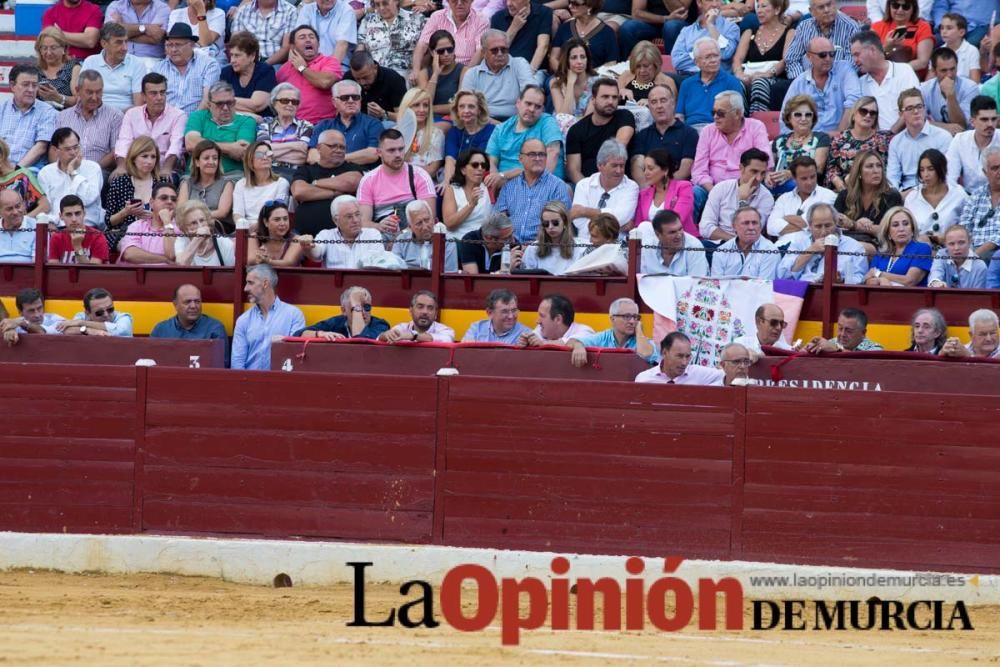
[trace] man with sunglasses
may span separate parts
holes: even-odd
[[[659,365],[639,373],[635,378],[636,383],[721,386],[724,378],[724,372],[718,369],[691,364],[692,353],[690,338],[679,330],[666,335],[662,340],[660,346],[660,360]]]
[[[861,95],[860,81],[854,68],[846,60],[835,60],[836,52],[831,41],[825,37],[819,36],[809,42],[806,53],[810,66],[792,80],[784,99],[786,101],[798,95],[806,95],[812,98],[817,108],[818,118],[813,130],[829,133],[846,130],[850,124],[850,115],[844,111],[852,108]]]
[[[633,349],[639,356],[651,364],[659,363],[659,354],[653,341],[644,334],[638,304],[630,298],[624,297],[615,300],[610,306],[609,313],[611,328],[593,334],[573,336],[569,342],[571,349],[571,363],[578,368],[586,365],[588,361],[587,348],[622,349]]]
[[[307,160],[311,164],[318,163],[320,153],[317,149],[318,139],[326,130],[333,129],[342,133],[346,141],[347,151],[345,158],[348,162],[360,165],[374,165],[379,159],[377,148],[380,135],[384,128],[381,122],[361,111],[362,88],[355,80],[343,79],[333,85],[332,92],[333,102],[337,112],[336,116],[321,121],[314,128]]]
[[[389,323],[383,319],[372,315],[372,298],[370,292],[363,287],[351,286],[343,291],[340,298],[341,314],[321,321],[297,331],[294,335],[307,338],[311,337],[332,340],[351,338],[363,338],[375,340],[390,329]]]
[[[242,161],[248,147],[256,139],[257,131],[256,122],[252,116],[235,112],[236,97],[232,85],[226,82],[218,81],[209,87],[208,100],[208,109],[197,110],[189,116],[185,129],[184,141],[188,154],[192,153],[199,142],[205,139],[214,141],[219,146],[222,156],[220,167],[224,175],[231,179],[236,179],[244,175]]]
[[[529,63],[532,72],[537,73],[545,64],[552,35],[553,13],[551,9],[543,4],[532,0],[506,0],[505,6],[490,17],[490,24],[492,28],[505,32],[510,42],[510,53],[512,57],[520,57]]]
[[[793,350],[791,346],[785,339],[783,334],[788,324],[785,320],[783,310],[774,303],[766,303],[758,307],[755,312],[755,331],[745,335],[733,341],[740,344],[746,348],[754,363],[765,355],[762,346],[774,347],[785,350]]]
[[[151,208],[149,215],[138,219],[129,225],[125,234],[118,244],[120,254],[118,262],[122,264],[173,264],[173,257],[167,255],[164,245],[164,235],[177,232],[173,220],[178,196],[176,187],[171,183],[161,181],[154,185],[150,204]]]
[[[306,24],[295,27],[290,36],[290,48],[288,60],[276,72],[277,81],[291,83],[300,91],[300,101],[297,116],[314,124],[334,115],[335,111],[329,92],[332,86],[341,78],[342,72],[341,62],[336,56],[320,53],[320,38],[315,28]]]
[[[997,211],[1000,206],[1000,147],[989,146],[982,152],[981,163],[987,182],[972,192],[971,196],[963,209],[959,224],[970,231],[972,239],[972,246],[978,256],[988,261],[993,255],[1000,243],[1000,216]],[[1000,262],[990,262],[991,270],[987,278],[987,287],[1000,288],[1000,275],[992,283],[990,278],[997,274],[993,269],[1000,270]]]
[[[961,182],[966,191],[973,192],[987,182],[981,165],[980,156],[985,149],[992,146],[1000,146],[1000,133],[995,132],[999,118],[996,99],[983,95],[975,96],[970,105],[970,113],[972,129],[955,135],[950,144],[946,154],[948,167],[947,178],[949,185],[956,185]]]
[[[66,320],[56,324],[56,328],[64,335],[78,335],[132,337],[133,333],[133,320],[130,314],[116,311],[112,296],[107,290],[100,288],[92,288],[83,297],[84,312],[77,313],[72,320]]]
[[[836,0],[810,0],[809,4],[810,18],[799,22],[793,39],[785,54],[786,76],[790,79],[796,78],[811,65],[805,56],[809,44],[815,37],[824,36],[832,43],[836,60],[848,61],[850,57],[849,49],[852,38],[860,29],[856,22],[838,9]]]
[[[480,40],[483,59],[479,64],[463,69],[460,89],[481,91],[485,96],[491,118],[503,122],[516,113],[516,102],[522,89],[526,86],[535,82],[531,67],[525,59],[510,56],[508,35],[500,30],[490,29],[485,31]]]

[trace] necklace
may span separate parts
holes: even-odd
[[[778,37],[781,33],[783,26],[779,24],[776,28],[770,29],[770,34],[765,34],[763,25],[759,28],[753,39],[757,45],[759,51],[763,53],[773,47]]]
[[[643,83],[639,83],[637,79],[633,79],[630,85],[635,89],[643,91],[651,89],[655,85],[655,80],[649,82],[644,84]]]

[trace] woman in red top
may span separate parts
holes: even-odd
[[[920,19],[917,0],[888,0],[885,11],[885,19],[872,24],[871,28],[882,40],[886,56],[891,61],[909,63],[921,81],[925,78],[931,53],[934,47],[934,37],[931,27],[927,21]]]

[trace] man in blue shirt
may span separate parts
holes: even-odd
[[[488,296],[486,302],[486,311],[489,319],[479,320],[471,325],[463,338],[461,342],[478,342],[501,343],[511,345],[516,345],[522,335],[526,336],[532,333],[530,329],[518,321],[519,310],[516,296],[510,290],[502,289],[494,289]]]
[[[935,76],[923,82],[920,86],[928,118],[932,124],[946,130],[953,135],[969,129],[971,102],[979,93],[979,85],[971,79],[958,75],[958,55],[949,47],[940,47],[931,54],[931,64]]]
[[[389,330],[390,326],[386,320],[372,316],[372,298],[370,292],[363,287],[351,286],[342,291],[340,300],[342,314],[324,320],[296,332],[295,336],[321,338],[329,341],[350,338],[363,338],[375,340],[383,333]]]
[[[535,239],[540,225],[541,209],[549,202],[554,200],[562,202],[568,209],[573,206],[566,183],[545,170],[546,153],[544,144],[539,139],[529,139],[522,144],[520,156],[523,169],[522,173],[508,182],[501,190],[493,210],[508,213],[514,224],[514,235],[519,239],[527,241]]]
[[[150,338],[207,340],[222,339],[225,350],[225,366],[230,367],[230,357],[225,328],[220,321],[202,313],[202,297],[199,288],[191,284],[182,284],[175,289],[173,301],[177,316],[156,324],[150,334]]]
[[[324,130],[333,129],[342,133],[347,143],[345,161],[362,166],[375,164],[379,158],[377,150],[379,136],[384,128],[381,122],[361,111],[362,87],[356,80],[342,79],[332,87],[333,103],[337,111],[337,116],[320,121],[315,127],[310,139],[308,161],[311,165],[319,162],[318,141]]]
[[[692,56],[699,41],[705,37],[716,44],[721,53],[722,67],[727,72],[731,71],[731,62],[740,38],[740,27],[721,15],[721,0],[697,0],[699,18],[696,22],[683,28],[671,50],[672,63],[677,72],[686,75],[698,74],[699,68]]]
[[[561,178],[563,174],[563,135],[556,120],[551,114],[543,113],[546,97],[542,87],[532,84],[523,88],[515,105],[517,113],[496,127],[489,139],[486,149],[490,159],[490,173],[485,182],[489,188],[499,188],[507,181],[513,179],[520,173],[519,154],[523,143],[529,139],[541,139],[547,153],[545,167],[552,173]]]
[[[725,91],[733,91],[743,95],[742,83],[731,74],[721,69],[720,50],[715,41],[706,37],[698,40],[694,46],[695,61],[701,73],[684,79],[679,90],[676,114],[682,121],[700,131],[701,127],[713,121],[713,106],[716,95]]]
[[[818,116],[814,130],[830,133],[846,130],[849,125],[850,114],[844,112],[852,108],[861,95],[861,84],[854,67],[848,62],[835,60],[836,51],[831,41],[825,37],[819,36],[809,42],[806,53],[811,66],[793,79],[785,96],[785,102],[798,95],[806,95],[812,98],[817,107]],[[783,126],[783,133],[791,132],[789,127]]]
[[[252,306],[237,319],[234,331],[231,362],[232,368],[250,370],[270,370],[272,336],[291,336],[306,325],[301,310],[280,300],[275,293],[278,277],[276,272],[269,264],[258,264],[249,268],[244,289]]]
[[[593,334],[577,336],[569,341],[571,349],[571,363],[577,367],[584,367],[588,363],[587,347],[635,350],[637,354],[651,364],[658,363],[659,354],[652,340],[644,335],[638,304],[630,298],[619,298],[612,303],[609,309],[612,328]]]

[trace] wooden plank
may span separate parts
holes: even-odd
[[[506,440],[503,450],[514,452],[551,452],[566,456],[581,454],[608,454],[652,458],[687,458],[703,460],[730,460],[734,439],[731,434],[727,436],[704,435],[677,430],[670,432],[655,429],[635,428],[618,433],[610,441],[608,436],[581,429],[556,431],[547,424],[544,429],[520,431],[516,438]],[[494,438],[486,438],[484,433],[470,433],[468,428],[458,425],[447,427],[450,451],[474,452],[482,450],[497,451],[497,444]]]
[[[258,405],[188,403],[184,401],[158,402],[148,403],[146,416],[148,427],[153,428],[160,426],[186,426],[245,429],[249,426],[262,431],[296,429],[331,432],[362,432],[370,435],[374,432],[391,434],[404,433],[421,433],[432,436],[435,426],[434,412],[427,410],[409,410],[401,406],[394,409],[391,405],[370,409],[346,408],[332,401],[324,407],[307,408],[283,405],[279,402],[263,411]]]
[[[144,530],[155,532],[213,533],[253,535],[281,538],[302,537],[336,539],[360,539],[374,541],[428,542],[431,534],[431,516],[428,512],[388,511],[309,507],[268,503],[247,504],[216,502],[209,503],[154,499],[144,501],[143,514]]]
[[[929,517],[956,518],[964,517],[1000,520],[1000,500],[995,496],[984,497],[979,495],[963,494],[935,495],[930,497],[923,491],[913,491],[889,493],[875,492],[863,492],[853,489],[825,489],[802,485],[783,487],[776,487],[748,484],[743,488],[747,510],[786,510],[789,506],[789,496],[795,494],[795,510],[808,514],[829,512],[834,508],[838,511],[847,513],[912,516],[917,515]]]
[[[77,437],[63,433],[59,437],[0,434],[0,461],[11,458],[24,459],[46,459],[84,461],[130,461],[133,456],[134,442],[130,439],[120,439]]]
[[[174,468],[148,464],[145,468],[147,478],[143,491],[147,500],[165,496],[182,501],[208,502],[212,500],[236,502],[293,503],[305,506],[374,508],[430,511],[433,507],[432,499],[433,489],[432,475],[389,476],[354,474],[335,474],[282,470],[247,470],[199,467]]]
[[[830,512],[803,514],[797,511],[764,510],[747,508],[744,513],[744,527],[746,531],[771,532],[776,535],[805,532],[826,536],[832,541],[864,535],[881,536],[898,539],[908,539],[918,544],[924,541],[944,540],[988,543],[994,540],[1000,529],[1000,520],[986,520],[979,518],[953,517],[946,518],[914,514],[909,516],[864,513]]]
[[[12,504],[0,503],[0,525],[5,530],[23,532],[46,532],[100,534],[118,534],[131,532],[131,515],[129,506],[117,506],[66,504],[61,503],[54,505],[17,503]]]
[[[904,460],[910,468],[990,469],[1000,473],[1000,450],[991,442],[978,441],[979,446],[965,445],[954,446],[949,439],[937,438],[927,438],[935,442],[916,443],[905,439],[890,438],[859,441],[836,438],[826,434],[819,436],[804,434],[800,436],[785,435],[781,437],[753,437],[748,440],[747,458],[757,463],[784,461],[807,463],[838,463],[884,465],[892,465]],[[803,446],[803,440],[807,441],[809,446]]]
[[[826,464],[779,462],[759,463],[747,462],[747,483],[774,485],[794,484],[806,479],[816,488],[854,489],[883,492],[920,490],[926,493],[944,494],[955,492],[963,494],[976,493],[993,495],[996,490],[996,472],[989,470],[961,470],[910,468],[902,461],[892,466],[858,465],[836,463]]]

